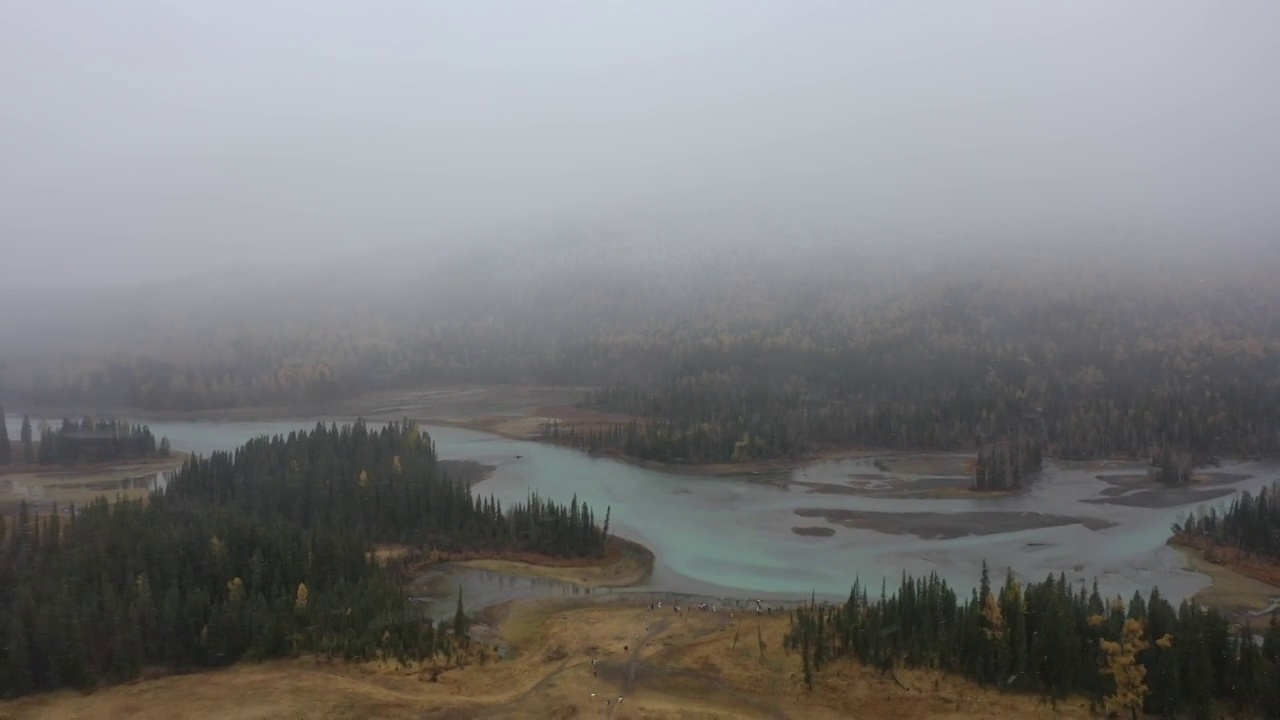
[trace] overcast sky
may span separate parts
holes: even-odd
[[[1220,226],[1274,236],[1280,220],[1280,3],[1270,0],[859,2],[480,1],[170,0],[59,1],[6,3],[0,41],[0,281],[10,288],[124,283],[147,276],[259,261],[271,265],[338,258],[362,249],[411,241],[446,244],[462,232],[640,212],[766,213],[797,225],[830,222],[1005,228],[1030,235],[1043,228],[1151,225],[1197,231]]]

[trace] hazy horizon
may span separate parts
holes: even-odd
[[[351,4],[283,1],[274,3],[142,2],[108,6],[79,2],[16,5],[0,34],[0,162],[0,234],[6,239],[0,286],[8,290],[117,285],[202,274],[229,267],[329,267],[378,249],[454,249],[470,240],[650,217],[708,217],[800,227],[847,225],[896,238],[1088,236],[1131,227],[1184,244],[1231,237],[1264,246],[1280,224],[1280,98],[1269,75],[1280,63],[1280,48],[1269,36],[1280,15],[1274,3],[1143,2],[1106,4],[653,2],[641,4],[460,2]]]

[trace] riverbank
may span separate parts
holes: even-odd
[[[782,646],[789,624],[785,615],[761,616],[746,613],[649,611],[646,601],[597,597],[590,599],[520,602],[497,608],[474,619],[474,642],[459,665],[442,659],[405,668],[376,663],[346,664],[313,658],[237,664],[227,669],[148,680],[86,693],[64,691],[0,704],[0,717],[57,719],[110,717],[169,718],[176,712],[187,718],[278,717],[480,718],[491,717],[567,718],[580,717],[649,718],[814,718],[878,717],[888,720],[941,716],[962,720],[1005,717],[1087,718],[1087,706],[1080,700],[1061,702],[1055,711],[1037,697],[1001,693],[939,672],[899,669],[891,677],[851,660],[836,661],[815,676],[813,691],[804,687],[801,657]]]
[[[563,582],[585,589],[626,588],[643,584],[653,572],[655,556],[649,549],[638,543],[614,536],[609,539],[604,556],[597,558],[573,558],[548,556],[531,553],[499,552],[456,552],[434,551],[425,554],[406,549],[379,548],[378,555],[382,559],[400,558],[404,566],[402,573],[408,576],[416,576],[433,567],[446,564],[498,573]]]
[[[46,511],[56,504],[64,512],[73,504],[82,505],[102,496],[112,501],[118,497],[136,498],[145,496],[161,482],[158,477],[179,469],[187,457],[186,453],[174,452],[169,458],[145,458],[78,466],[39,466],[29,465],[7,468],[0,475],[0,516],[15,513],[24,500],[32,511]]]
[[[1214,547],[1211,552],[1207,543],[1199,540],[1175,535],[1167,543],[1181,553],[1189,570],[1208,576],[1211,584],[1194,594],[1193,599],[1201,604],[1224,612],[1235,622],[1248,624],[1254,629],[1260,631],[1268,628],[1272,610],[1280,610],[1280,563],[1245,559],[1233,548]]]
[[[437,467],[438,471],[452,478],[463,481],[470,487],[482,482],[490,477],[496,469],[495,465],[483,464],[473,460],[439,459]]]

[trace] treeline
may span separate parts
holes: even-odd
[[[1155,588],[1146,599],[1137,592],[1127,604],[1120,597],[1105,603],[1097,591],[1073,590],[1062,575],[1023,585],[1007,577],[1003,587],[993,590],[985,566],[980,587],[963,600],[935,574],[924,580],[904,577],[896,593],[873,598],[857,583],[843,605],[812,604],[795,609],[786,645],[803,656],[805,679],[811,686],[815,675],[834,660],[851,657],[890,673],[897,666],[933,668],[960,674],[985,686],[1045,694],[1056,700],[1076,693],[1088,697],[1096,709],[1124,717],[1146,713],[1161,717],[1217,717],[1216,710],[1228,710],[1237,716],[1280,717],[1280,625],[1274,617],[1261,642],[1247,626],[1233,637],[1229,621],[1216,611],[1186,601],[1176,607],[1163,599]]]
[[[1005,490],[1021,488],[1026,475],[1040,470],[1042,466],[1042,454],[1038,442],[1033,438],[995,443],[979,449],[974,468],[974,487],[978,490]]]
[[[148,426],[112,419],[94,419],[87,416],[79,420],[64,418],[57,428],[42,421],[39,426],[39,439],[37,443],[29,415],[24,416],[20,431],[21,456],[13,454],[2,406],[0,406],[0,466],[18,463],[27,464],[38,463],[42,465],[104,462],[135,458],[167,457],[171,454],[170,442],[163,437],[158,444]]]
[[[358,659],[391,658],[407,661],[456,652],[460,635],[432,625],[409,604],[394,573],[378,565],[371,550],[373,542],[404,541],[442,548],[504,548],[567,555],[602,553],[607,530],[595,524],[591,510],[573,500],[568,507],[537,498],[504,510],[494,501],[473,497],[466,485],[441,474],[431,440],[412,423],[394,423],[374,432],[360,422],[344,428],[318,426],[312,431],[256,440],[231,453],[188,459],[163,490],[143,500],[96,501],[67,515],[29,516],[25,503],[16,518],[0,519],[0,636],[0,694],[8,696],[65,686],[85,687],[137,677],[144,667],[195,668],[307,652]]]
[[[633,421],[626,423],[580,430],[573,426],[562,427],[554,420],[543,428],[543,439],[592,452],[616,452],[625,456],[669,463],[742,462],[758,459],[799,456],[804,448],[783,431],[773,435],[743,431],[739,437],[730,434],[733,429],[702,422],[686,431],[677,423],[662,421]]]
[[[169,457],[170,445],[166,438],[158,443],[148,426],[111,419],[94,419],[87,416],[77,421],[65,417],[57,428],[41,423],[38,448],[35,452],[39,465],[103,462],[134,458]],[[29,418],[24,418],[22,434],[24,455],[29,455],[31,440]]]
[[[1159,483],[1172,487],[1183,486],[1190,483],[1192,474],[1195,464],[1193,457],[1186,453],[1177,452],[1167,447],[1161,447],[1153,454],[1149,475]]]
[[[1202,538],[1217,546],[1237,549],[1246,555],[1280,561],[1280,484],[1274,484],[1269,488],[1262,488],[1256,496],[1246,491],[1238,497],[1220,514],[1212,506],[1206,513],[1199,515],[1191,514],[1183,524],[1173,526],[1174,535],[1185,538]]]

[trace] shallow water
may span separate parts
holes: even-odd
[[[412,599],[425,605],[427,615],[436,621],[451,621],[456,611],[459,591],[462,596],[464,612],[471,614],[478,610],[512,600],[554,597],[583,597],[594,594],[608,593],[608,590],[586,590],[569,583],[547,579],[526,577],[478,569],[447,565],[429,570],[414,581],[415,588],[420,588],[421,595]]]
[[[903,572],[916,575],[933,571],[965,590],[976,585],[984,558],[998,578],[1009,568],[1020,578],[1037,580],[1063,571],[1072,582],[1089,583],[1096,577],[1104,594],[1129,596],[1158,584],[1166,597],[1176,602],[1208,584],[1208,577],[1183,569],[1181,554],[1165,545],[1172,524],[1199,506],[1224,504],[1229,498],[1159,509],[1087,503],[1109,486],[1095,477],[1100,471],[1047,468],[1029,490],[1012,496],[944,499],[879,499],[735,479],[661,473],[565,449],[455,428],[428,427],[441,458],[475,460],[497,468],[476,490],[508,502],[524,499],[532,491],[564,502],[574,495],[594,507],[601,522],[606,507],[612,507],[610,529],[651,548],[658,557],[650,584],[653,589],[741,597],[846,596],[855,577],[874,587],[887,578],[891,589]],[[1075,525],[939,540],[850,528],[794,513],[810,508],[890,512],[1025,511],[1099,518],[1117,525],[1094,531]],[[169,437],[175,449],[202,453],[235,447],[253,436],[313,428],[315,420],[268,422],[149,422],[154,434]],[[463,584],[465,595],[497,602],[514,597],[561,594],[564,589],[546,581],[515,583],[498,574],[456,570],[451,585]],[[797,471],[796,480],[839,485],[855,474],[875,471],[870,458],[823,463]],[[1253,476],[1229,486],[1236,491],[1256,489],[1280,478],[1280,463],[1239,463],[1222,469]],[[796,535],[791,527],[833,527],[830,537]]]

